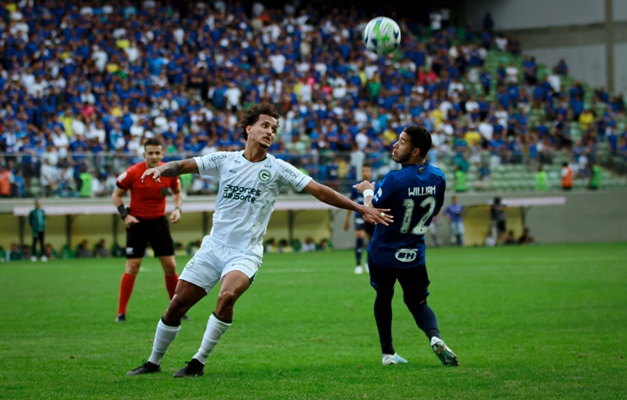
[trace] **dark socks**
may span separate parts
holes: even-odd
[[[364,239],[362,238],[357,238],[356,241],[355,251],[356,261],[356,265],[361,265],[361,261],[363,252]]]
[[[380,340],[382,352],[382,354],[394,354],[395,352],[392,342],[392,334],[391,330],[392,326],[392,305],[393,291],[382,293],[378,291],[375,299],[374,308],[374,312]]]
[[[434,336],[439,338],[440,334],[437,321],[435,314],[431,308],[427,304],[425,300],[424,302],[416,306],[408,306],[408,307],[414,318],[418,326],[427,336],[430,341]]]

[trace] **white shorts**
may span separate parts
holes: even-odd
[[[262,257],[252,253],[247,254],[242,249],[232,248],[216,242],[205,236],[200,247],[186,265],[179,278],[202,288],[208,293],[227,273],[236,270],[246,274],[252,282],[262,262]]]

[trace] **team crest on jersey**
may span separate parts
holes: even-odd
[[[258,176],[259,180],[260,180],[263,182],[269,182],[272,176],[270,172],[267,169],[263,169],[259,171]]]

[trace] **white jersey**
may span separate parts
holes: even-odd
[[[263,254],[263,239],[281,187],[288,186],[299,192],[313,179],[293,166],[269,154],[264,160],[254,163],[247,160],[241,150],[233,152],[217,152],[194,158],[198,166],[199,174],[214,176],[219,180],[219,189],[216,201],[212,227],[209,237],[223,245],[250,251],[260,256]]]

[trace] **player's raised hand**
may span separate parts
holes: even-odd
[[[357,189],[359,192],[363,194],[364,191],[368,189],[373,190],[374,190],[375,186],[375,182],[369,182],[365,180],[357,184],[353,185],[353,188]]]
[[[152,177],[156,182],[160,182],[161,170],[160,172],[158,168],[149,168],[144,171],[144,172],[141,177],[142,184],[147,176],[152,176]]]

